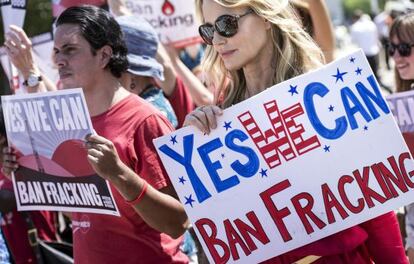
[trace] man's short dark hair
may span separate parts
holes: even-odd
[[[66,9],[58,18],[56,22],[57,27],[63,24],[74,24],[79,26],[82,36],[88,41],[92,48],[92,53],[96,55],[96,51],[106,45],[110,46],[113,52],[112,56],[107,66],[115,77],[119,78],[122,73],[126,71],[128,67],[127,52],[127,48],[123,38],[122,32],[119,25],[109,12],[99,7],[88,5],[84,5],[82,6],[76,6]]]

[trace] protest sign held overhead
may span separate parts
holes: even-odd
[[[52,3],[52,13],[53,17],[57,17],[66,9],[73,6],[88,5],[102,6],[106,5],[107,0],[53,0]]]
[[[15,25],[22,28],[24,23],[26,12],[27,3],[26,0],[1,0],[0,5],[3,22],[4,35],[9,31],[10,25]],[[8,59],[8,75],[10,82],[10,86],[13,92],[21,93],[23,92],[21,88],[20,82],[19,73],[16,67],[11,63],[9,59]]]
[[[16,151],[19,168],[13,175],[13,184],[18,210],[44,210],[78,212],[88,212],[115,215],[119,215],[118,210],[107,182],[97,175],[87,161],[87,152],[84,146],[84,137],[93,132],[91,122],[81,88],[53,92],[22,95],[2,96],[2,104],[9,146],[13,147]]]
[[[154,141],[161,159],[182,202],[207,255],[212,263],[258,263],[356,225],[414,201],[413,187],[414,164],[376,80],[362,51],[358,51],[314,71],[276,85],[253,97],[229,108],[217,119],[218,127],[206,136],[194,127],[186,127]]]
[[[131,13],[146,19],[156,31],[159,35],[159,38],[162,43],[174,45],[176,47],[182,47],[201,42],[201,39],[198,34],[198,27],[195,15],[195,0],[125,0],[125,6]]]

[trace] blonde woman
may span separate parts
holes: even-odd
[[[197,7],[202,19],[202,24],[198,30],[204,41],[208,46],[203,62],[205,72],[209,74],[209,78],[219,91],[216,101],[216,105],[198,108],[186,117],[185,125],[192,125],[204,132],[208,133],[217,126],[216,117],[222,114],[222,109],[229,107],[261,92],[269,87],[320,66],[323,62],[323,55],[312,39],[301,27],[294,16],[288,1],[276,0],[197,0]],[[291,263],[302,260],[317,260],[313,263],[366,263],[407,263],[397,221],[395,216],[392,212],[359,225],[267,261],[267,263]]]

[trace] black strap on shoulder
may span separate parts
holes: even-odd
[[[44,262],[41,253],[38,240],[39,240],[37,229],[34,224],[30,215],[30,213],[22,211],[20,212],[19,212],[25,220],[28,229],[27,231],[29,244],[32,249],[37,261],[37,264],[44,264]]]

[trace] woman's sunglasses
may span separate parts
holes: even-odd
[[[241,15],[228,15],[228,14],[220,16],[217,18],[213,25],[209,23],[204,24],[199,27],[199,33],[202,38],[206,44],[211,45],[213,40],[215,30],[218,34],[224,37],[229,38],[235,35],[238,31],[238,20],[243,17],[253,12],[250,8],[247,12]]]
[[[398,44],[388,43],[387,46],[387,50],[389,55],[392,56],[394,55],[396,50],[398,50],[399,55],[403,57],[407,57],[411,55],[411,50],[414,45],[414,44],[402,43]]]

